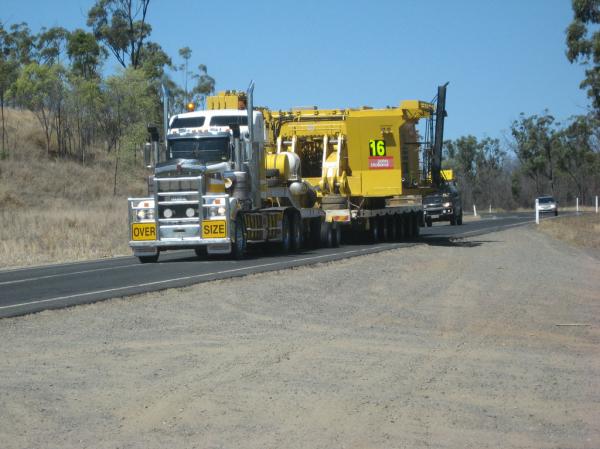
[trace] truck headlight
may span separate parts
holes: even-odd
[[[226,210],[223,206],[219,207],[217,212],[219,213],[217,214],[221,216],[225,214]]]
[[[188,218],[194,217],[195,213],[195,211],[194,209],[190,207],[191,208],[187,208],[185,213]]]
[[[163,214],[164,218],[170,219],[173,215],[173,211],[171,209],[167,208],[165,210],[164,208]]]
[[[443,202],[443,207],[451,207],[451,203],[449,202],[445,202],[444,204]]]

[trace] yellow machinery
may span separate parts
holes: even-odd
[[[387,198],[402,195],[420,185],[419,153],[420,149],[415,125],[420,119],[431,117],[435,107],[430,103],[411,100],[402,102],[398,108],[376,109],[369,108],[337,110],[298,109],[287,112],[265,112],[266,123],[269,140],[268,152],[276,154],[290,152],[299,155],[302,169],[302,177],[318,190],[318,196],[339,195],[349,198]]]
[[[207,110],[222,110],[226,109],[233,110],[235,109],[240,110],[245,110],[247,106],[247,97],[246,93],[233,90],[234,91],[222,91],[213,96],[209,96],[207,99]]]

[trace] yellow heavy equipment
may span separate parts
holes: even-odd
[[[373,240],[416,236],[423,221],[422,198],[443,181],[440,174],[441,142],[445,112],[445,86],[440,86],[437,104],[415,100],[402,101],[398,107],[379,109],[367,107],[356,109],[295,109],[277,112],[263,111],[267,136],[267,170],[277,168],[274,164],[287,154],[295,154],[299,161],[302,179],[317,193],[317,204],[326,214],[326,221],[352,225],[353,232],[369,231]],[[421,142],[416,123],[423,119],[428,120],[428,138]],[[435,142],[432,128],[436,121]]]

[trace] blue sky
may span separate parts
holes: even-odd
[[[383,0],[357,1],[351,0],[249,1],[151,0],[148,18],[153,28],[152,40],[157,41],[177,63],[177,50],[188,45],[193,51],[191,65],[206,64],[209,72],[217,81],[217,90],[246,88],[251,78],[256,82],[255,103],[277,109],[295,106],[343,107],[396,105],[403,99],[432,99],[437,85],[449,81],[447,104],[448,115],[445,137],[451,139],[468,134],[502,138],[520,113],[539,114],[547,108],[560,121],[585,112],[589,102],[578,86],[584,74],[584,67],[569,64],[565,56],[564,31],[572,17],[571,0],[428,0]],[[26,21],[35,33],[42,26],[85,27],[86,14],[93,1],[83,0],[3,0],[0,19],[6,24]],[[107,69],[117,66],[113,58],[106,61]]]

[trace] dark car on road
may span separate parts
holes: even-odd
[[[463,209],[460,195],[457,188],[453,184],[449,184],[437,192],[424,197],[423,199],[424,221],[427,226],[431,227],[433,222],[444,221],[449,221],[451,225],[462,225],[463,219]]]

